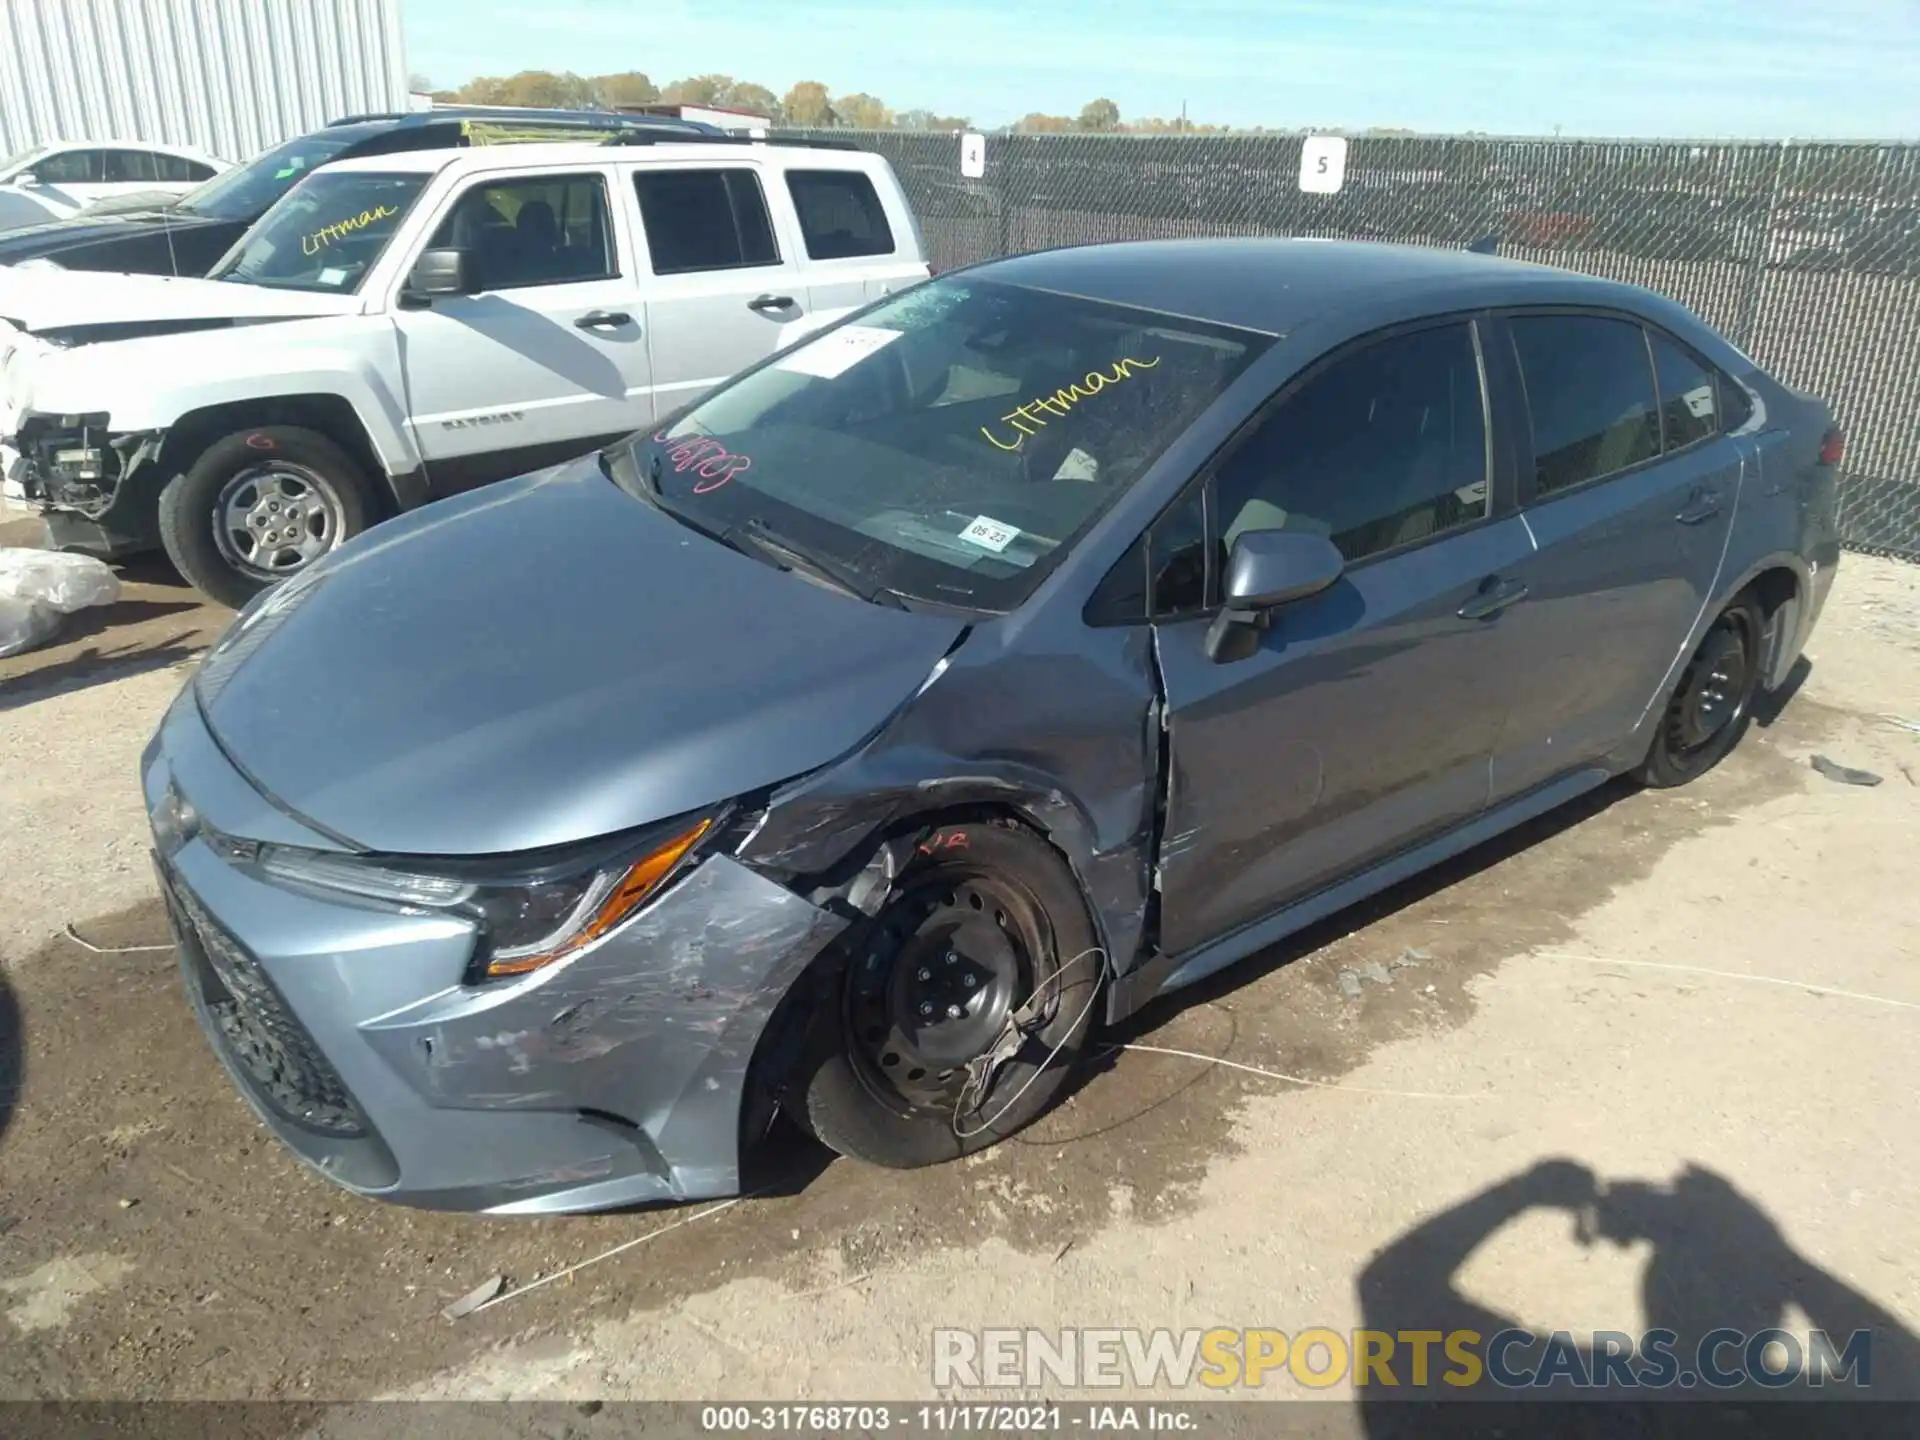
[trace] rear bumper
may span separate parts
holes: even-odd
[[[843,923],[726,856],[710,857],[608,939],[525,979],[474,988],[461,983],[476,937],[462,917],[371,909],[281,889],[233,866],[197,835],[160,860],[188,993],[204,1032],[238,1087],[266,1124],[313,1169],[369,1197],[429,1208],[538,1214],[738,1193],[742,1119],[751,1063],[776,1003]],[[259,798],[217,753],[189,695],[182,695],[147,754],[143,775],[150,810],[174,788],[216,829],[242,835]],[[258,820],[257,837],[288,840],[283,817]]]

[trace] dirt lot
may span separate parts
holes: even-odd
[[[0,668],[0,1397],[911,1397],[931,1394],[930,1328],[1091,1325],[1441,1328],[1493,1314],[1578,1333],[1653,1325],[1876,1327],[1876,1390],[1920,1383],[1910,1364],[1920,1319],[1920,1107],[1909,1069],[1920,1024],[1920,908],[1912,859],[1920,827],[1920,736],[1885,717],[1920,721],[1920,569],[1849,556],[1800,684],[1720,771],[1680,793],[1611,789],[1238,969],[1112,1039],[1236,1061],[1295,1081],[1147,1050],[1108,1052],[1067,1104],[1017,1141],[960,1166],[902,1175],[859,1168],[791,1140],[766,1157],[763,1193],[727,1208],[544,1221],[481,1219],[393,1210],[339,1193],[289,1160],[233,1094],[191,1021],[165,948],[96,955],[60,935],[69,921],[94,944],[165,947],[133,772],[141,746],[221,617],[154,573],[61,645]],[[1634,1219],[1617,1243],[1582,1241],[1553,1197],[1554,1159],[1590,1168]],[[444,1321],[441,1307],[494,1275],[522,1287],[677,1220],[680,1228],[466,1319]],[[1836,784],[1810,768],[1815,753],[1884,777],[1871,789]]]

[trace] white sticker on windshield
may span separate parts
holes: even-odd
[[[901,331],[861,325],[846,325],[813,340],[775,362],[774,368],[826,379],[835,378],[869,356],[900,337]]]
[[[1019,529],[985,516],[977,516],[960,533],[959,538],[997,553],[1004,551],[1011,542],[1021,534]]]
[[[336,287],[345,283],[348,278],[348,272],[345,268],[333,267],[328,267],[320,270],[316,276],[317,283],[325,286]]]

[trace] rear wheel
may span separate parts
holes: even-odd
[[[160,494],[160,536],[168,557],[188,582],[215,601],[238,608],[265,587],[298,573],[366,527],[371,509],[369,484],[360,466],[340,447],[321,433],[299,427],[264,426],[237,432],[211,444],[185,472],[174,477]]]
[[[1645,785],[1662,788],[1685,784],[1710,770],[1734,748],[1750,724],[1752,707],[1760,685],[1765,620],[1754,598],[1743,593],[1714,621],[1686,667],[1662,715],[1647,758],[1635,774]]]
[[[1043,1113],[1066,1082],[1091,1030],[1093,1002],[1105,966],[1072,873],[1049,845],[1027,832],[990,822],[940,828],[924,840],[880,913],[846,944],[826,992],[830,1006],[801,1080],[801,1120],[819,1140],[843,1154],[892,1168],[918,1167],[975,1152],[1018,1130]]]

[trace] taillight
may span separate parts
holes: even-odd
[[[1844,461],[1845,447],[1845,434],[1838,426],[1830,427],[1823,438],[1819,454],[1820,463],[1829,466],[1839,466]]]

